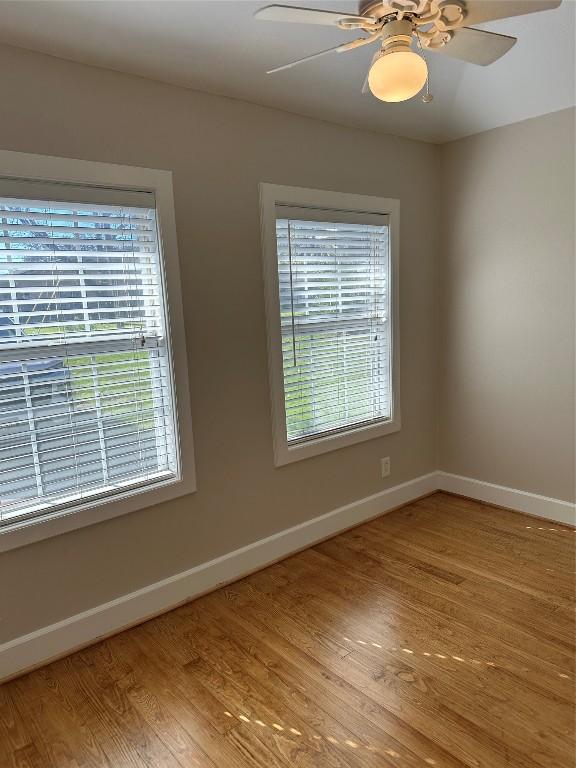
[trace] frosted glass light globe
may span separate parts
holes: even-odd
[[[374,61],[369,71],[368,81],[371,92],[376,98],[388,102],[400,102],[411,98],[419,92],[425,84],[428,72],[425,60],[420,55],[408,49],[385,51]]]

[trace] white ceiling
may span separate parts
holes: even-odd
[[[441,55],[427,54],[434,102],[426,105],[417,98],[402,104],[385,104],[360,91],[373,51],[371,47],[325,57],[268,77],[264,70],[359,36],[328,27],[254,21],[254,10],[273,2],[244,0],[172,1],[43,0],[39,1],[1,1],[0,42],[209,92],[226,95],[341,124],[436,142],[442,142],[575,105],[575,0],[564,0],[559,9],[483,24],[484,29],[519,37],[517,45],[502,59],[486,68],[460,62]],[[355,0],[320,2],[277,0],[285,4],[357,12]]]

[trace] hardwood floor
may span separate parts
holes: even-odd
[[[438,493],[301,553],[237,583],[0,687],[0,766],[59,768],[150,766],[157,768],[286,768],[411,768],[431,766],[438,768],[572,768],[574,764],[574,531],[562,526]]]

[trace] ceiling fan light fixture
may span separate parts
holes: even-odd
[[[428,76],[428,70],[424,58],[411,50],[409,45],[403,46],[396,45],[392,50],[385,50],[376,55],[369,71],[368,78],[369,88],[375,97],[386,102],[401,102],[409,99],[418,94],[425,84]]]
[[[421,53],[424,49],[433,54],[440,54],[476,65],[486,66],[498,60],[508,52],[516,42],[516,38],[472,27],[472,24],[557,8],[563,0],[360,0],[359,15],[351,15],[336,11],[280,5],[265,6],[256,11],[255,17],[263,20],[327,25],[347,29],[360,29],[365,35],[269,70],[267,74],[279,72],[333,53],[341,54],[380,41],[382,49],[374,58],[362,88],[362,93],[370,91],[377,98],[385,102],[401,102],[415,97],[428,82],[428,69],[425,59],[410,47],[416,41]],[[429,103],[432,99],[427,86],[423,101]]]

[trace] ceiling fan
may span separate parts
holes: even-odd
[[[380,43],[380,48],[374,56],[362,90],[363,94],[370,90],[376,98],[389,102],[399,102],[412,98],[428,85],[428,68],[423,56],[424,51],[439,53],[474,64],[485,66],[494,62],[508,52],[516,42],[516,38],[473,28],[470,25],[557,8],[562,0],[362,0],[358,14],[351,14],[291,6],[273,5],[261,8],[254,15],[258,20],[335,26],[344,30],[361,30],[365,35],[345,43],[269,70],[269,75],[332,53],[343,53],[369,44]],[[432,98],[427,87],[423,100],[429,102]],[[420,54],[411,49],[415,42]]]

